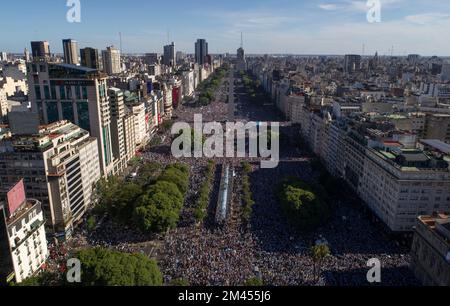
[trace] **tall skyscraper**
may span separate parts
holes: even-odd
[[[200,65],[201,65],[205,64],[205,59],[208,54],[208,44],[205,39],[198,39],[196,43],[195,44],[195,61]]]
[[[67,120],[72,122],[83,129],[89,131],[92,136],[98,138],[98,149],[100,160],[100,167],[103,175],[111,174],[113,170],[110,130],[110,110],[107,92],[107,76],[97,70],[80,66],[70,66],[62,64],[38,63],[29,63],[29,71],[36,71],[28,75],[29,88],[31,88],[29,95],[33,112],[38,112],[41,119],[41,123],[47,124],[63,120]]]
[[[64,62],[68,64],[79,65],[78,50],[78,45],[76,41],[71,39],[64,39],[63,41],[64,61]]]
[[[164,46],[164,65],[168,66],[173,67],[176,65],[176,57],[175,46],[174,42],[173,42],[169,45]]]
[[[106,50],[102,51],[103,71],[110,75],[118,74],[122,71],[121,66],[121,57],[120,50],[117,49],[113,46],[109,46]]]
[[[34,41],[32,42],[31,43],[32,55],[33,59],[49,59],[51,55],[50,53],[50,49],[48,41]]]
[[[99,53],[97,49],[87,47],[89,48],[80,49],[81,60],[81,64],[82,66],[94,69],[99,70],[101,69]]]
[[[360,70],[361,66],[361,56],[359,55],[345,55],[344,66],[344,72],[347,74],[351,74]]]

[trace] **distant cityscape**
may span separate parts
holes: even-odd
[[[79,282],[86,285],[263,286],[365,286],[373,283],[388,286],[450,286],[450,60],[443,57],[423,57],[418,54],[399,56],[375,54],[320,55],[246,54],[244,37],[235,54],[210,54],[208,41],[201,38],[192,43],[192,53],[177,51],[176,41],[161,47],[162,53],[123,54],[120,47],[108,46],[103,50],[87,47],[72,38],[62,40],[63,54],[54,54],[48,41],[32,41],[22,54],[0,53],[0,284],[65,285],[69,259],[79,259],[85,269]],[[204,122],[230,122],[247,123],[280,122],[280,132],[269,137],[272,148],[280,143],[280,163],[275,169],[262,169],[259,163],[263,158],[245,157],[173,157],[171,146],[179,131],[173,131],[173,123],[182,122],[192,126],[195,114],[202,114]],[[108,256],[122,262],[143,262],[139,269],[122,271],[123,278],[100,274],[95,266],[113,265],[113,261],[105,263]],[[380,263],[373,280],[368,277],[372,267],[368,262]],[[249,134],[244,134],[243,147],[249,147]],[[130,283],[124,275],[138,280]]]

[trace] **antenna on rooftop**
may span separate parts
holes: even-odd
[[[243,49],[244,44],[243,43],[243,33],[241,30],[241,48]]]
[[[123,49],[122,46],[123,48],[122,43],[122,34],[123,33],[119,32],[120,44],[120,53],[123,54]]]
[[[363,42],[362,51],[362,55],[364,58],[365,54],[365,45]]]

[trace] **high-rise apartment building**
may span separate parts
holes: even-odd
[[[6,196],[10,185],[23,177],[27,196],[41,201],[48,231],[63,239],[70,237],[74,227],[81,219],[86,211],[93,203],[92,193],[95,184],[100,178],[100,167],[97,140],[90,136],[88,132],[67,121],[61,121],[49,125],[42,129],[35,135],[14,135],[0,141],[0,196]]]
[[[205,64],[205,60],[207,55],[209,54],[208,51],[208,44],[205,39],[198,39],[196,43],[195,44],[195,61],[200,65],[201,65]]]
[[[360,70],[361,66],[361,57],[360,55],[356,55],[350,54],[352,55],[345,55],[344,64],[344,72],[347,74],[351,74],[356,72]]]
[[[113,47],[115,46],[109,46],[111,47],[107,47],[107,49],[102,51],[103,71],[107,73],[109,75],[119,74],[122,70],[121,65],[121,55],[120,50],[119,50]]]
[[[126,154],[127,158],[125,158],[129,161],[135,156],[136,152],[136,145],[135,122],[135,117],[133,113],[126,107],[125,110],[125,115],[123,119],[123,124],[124,138]]]
[[[23,181],[23,179],[8,192],[5,204],[0,202],[0,285],[4,285],[12,282],[20,283],[27,278],[33,276],[39,272],[44,264],[48,256],[48,252],[46,236],[44,224],[45,220],[42,210],[41,204],[38,200],[26,198]]]
[[[114,173],[121,173],[126,167],[128,161],[126,151],[127,153],[126,146],[124,127],[125,109],[123,93],[120,89],[116,88],[109,88],[108,93],[111,111],[111,135],[113,152],[114,164]]]
[[[145,102],[141,100],[135,95],[130,95],[125,97],[125,104],[128,108],[134,117],[134,126],[135,142],[136,146],[140,146],[145,145],[148,140],[149,136],[147,132],[146,121]]]
[[[33,112],[38,112],[41,119],[41,123],[47,124],[63,120],[67,120],[90,132],[91,136],[98,138],[98,151],[100,159],[100,166],[103,176],[112,173],[113,167],[111,142],[110,131],[110,110],[107,93],[107,76],[99,71],[89,68],[67,64],[35,63],[28,63],[28,82],[30,90],[29,95]]]
[[[65,63],[74,65],[78,65],[79,63],[78,48],[78,42],[72,39],[64,39],[63,41],[64,61]]]
[[[31,44],[32,55],[33,59],[49,59],[51,55],[50,53],[50,49],[49,42],[47,41],[32,41]]]
[[[88,47],[80,50],[81,61],[81,65],[92,69],[101,70],[101,65],[99,53],[97,49],[91,48]]]
[[[175,45],[173,41],[170,45],[168,45],[164,46],[164,56],[163,61],[164,59],[164,65],[172,67],[176,66],[176,56]]]

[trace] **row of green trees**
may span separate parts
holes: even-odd
[[[102,213],[106,212],[115,220],[120,223],[127,224],[132,223],[144,232],[160,233],[176,227],[187,191],[189,187],[189,170],[187,166],[183,164],[178,164],[170,165],[163,169],[160,164],[150,164],[145,166],[141,169],[139,178],[134,182],[126,182],[116,177],[112,177],[107,180],[103,180],[98,184],[97,191],[99,200],[98,211]]]
[[[210,104],[214,99],[214,94],[215,92],[219,87],[228,70],[224,67],[215,70],[215,71],[209,78],[204,81],[199,85],[199,89],[201,93],[199,97],[199,104],[203,106],[206,106]]]
[[[286,178],[280,185],[277,192],[283,212],[290,223],[299,230],[304,231],[310,231],[320,226],[327,221],[331,214],[330,208],[329,207],[322,197],[319,196],[317,191],[304,182],[296,178]]]
[[[252,169],[251,165],[247,162],[243,162],[242,165],[242,191],[243,213],[243,217],[248,221],[250,220],[253,210],[253,205],[255,204],[251,190],[250,175],[252,171]]]
[[[242,72],[241,75],[244,85],[249,97],[250,97],[251,102],[261,104],[269,103],[271,100],[267,93],[264,90],[259,80],[255,80],[252,76],[246,73]]]
[[[154,185],[150,186],[142,196],[138,199],[132,218],[135,224],[144,232],[155,232],[160,233],[176,227],[184,201],[184,199],[189,187],[189,170],[186,165],[178,164],[167,166]]]
[[[202,222],[206,218],[207,214],[207,210],[210,200],[211,188],[214,178],[215,168],[216,166],[214,161],[209,161],[205,173],[205,179],[201,185],[199,193],[199,196],[197,200],[197,204],[195,208],[195,217],[198,222]]]

